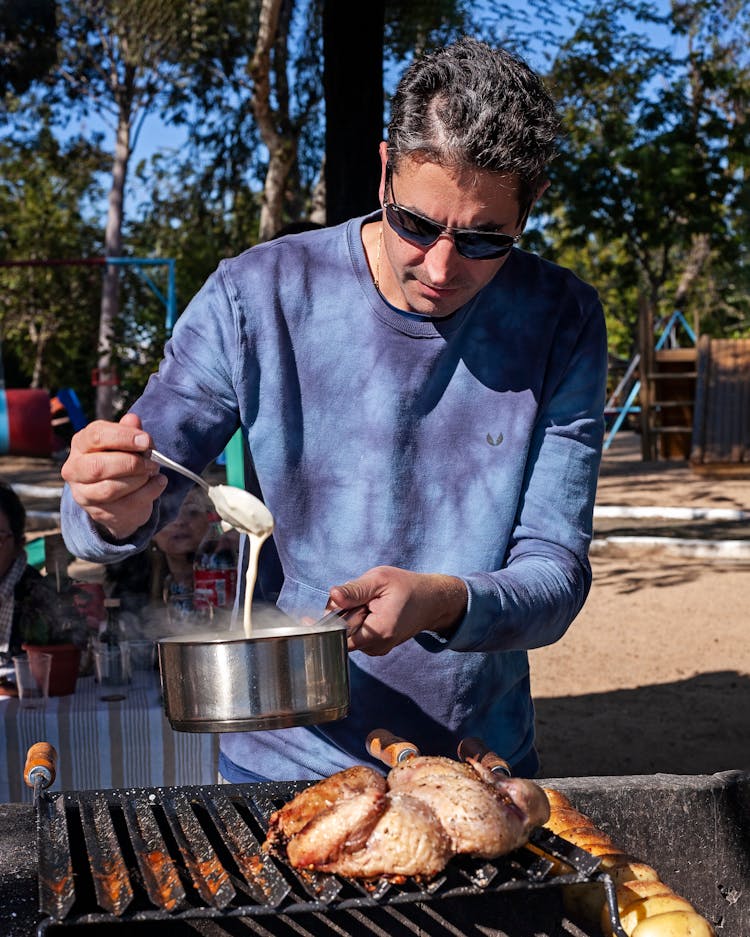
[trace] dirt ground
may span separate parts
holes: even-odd
[[[750,770],[750,551],[739,556],[684,557],[668,548],[633,545],[592,549],[593,586],[586,605],[560,642],[531,652],[532,691],[536,702],[538,741],[544,777],[649,774],[654,773],[707,774],[730,769]],[[685,461],[642,462],[638,436],[619,433],[603,460],[597,496],[597,506],[721,508],[750,513],[750,479],[707,478],[692,471]],[[719,545],[739,540],[741,548],[750,546],[750,524],[745,520],[668,522],[595,519],[595,542],[613,534],[709,540]]]
[[[604,455],[597,498],[598,507],[726,508],[745,513],[739,519],[678,521],[666,519],[597,518],[591,559],[595,581],[586,606],[560,642],[530,652],[543,778],[664,773],[705,774],[736,768],[750,770],[750,552],[741,549],[750,545],[750,478],[708,478],[693,472],[685,461],[642,462],[638,436],[622,432]],[[49,512],[57,509],[60,466],[52,460],[0,456],[0,478],[34,488],[22,497],[33,516],[28,526],[35,531],[50,530]],[[675,538],[708,540],[720,547],[740,541],[740,549],[713,555],[685,556],[676,551]],[[614,546],[606,538],[635,536],[667,537],[661,546],[627,543]],[[49,498],[35,488],[49,486]]]

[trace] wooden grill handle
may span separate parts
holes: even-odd
[[[512,773],[509,763],[492,751],[478,737],[470,737],[462,740],[458,746],[458,755],[461,760],[467,762],[472,760],[477,761],[484,767],[493,772],[500,773],[510,777]]]
[[[419,755],[419,750],[414,744],[395,735],[387,730],[379,728],[374,730],[367,736],[366,747],[369,754],[378,759],[391,768],[407,758]]]
[[[39,742],[34,744],[28,749],[24,770],[24,780],[27,786],[34,789],[35,781],[40,780],[43,788],[47,788],[54,782],[56,775],[57,752],[49,742]]]

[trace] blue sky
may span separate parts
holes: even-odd
[[[185,143],[188,132],[186,128],[167,126],[156,115],[148,115],[143,122],[131,160],[126,198],[126,213],[140,194],[135,189],[135,179],[134,170],[137,163],[142,160],[147,160],[158,154],[168,157],[177,156]],[[79,122],[71,122],[68,128],[69,133],[80,130],[86,134],[97,129],[105,134],[104,145],[106,150],[113,148],[114,128],[94,115]],[[648,32],[650,38],[670,52],[677,53],[681,51],[678,43],[666,28],[649,27]],[[548,65],[547,57],[549,51],[548,47],[532,48],[525,54],[531,65],[543,71]],[[658,0],[656,7],[667,13],[669,9],[669,0]],[[564,22],[560,24],[560,36],[567,34],[572,28],[569,23]],[[524,0],[512,0],[512,5],[521,10],[527,10]],[[387,83],[395,83],[398,73],[385,79]],[[392,89],[386,87],[387,94]],[[108,187],[109,179],[104,183]],[[639,24],[633,23],[633,28]]]

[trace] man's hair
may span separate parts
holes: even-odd
[[[388,156],[396,166],[400,157],[408,155],[448,167],[477,169],[517,176],[522,184],[518,199],[526,211],[544,183],[548,164],[556,156],[556,140],[559,130],[559,116],[554,102],[540,77],[520,58],[502,49],[496,49],[476,39],[465,37],[451,45],[420,57],[405,70],[392,99],[388,136]]]

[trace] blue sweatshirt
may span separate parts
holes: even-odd
[[[221,735],[222,767],[228,779],[315,779],[368,759],[363,742],[372,728],[383,727],[415,742],[424,754],[454,754],[460,738],[477,735],[514,765],[533,766],[534,718],[526,650],[558,641],[582,607],[591,583],[588,550],[602,441],[607,355],[604,317],[595,291],[567,270],[516,248],[493,280],[450,318],[419,321],[388,306],[373,285],[359,230],[372,217],[264,243],[221,263],[179,319],[161,364],[134,408],[159,450],[201,473],[241,425],[265,500],[275,517],[275,540],[285,577],[277,605],[293,618],[322,615],[330,588],[381,564],[454,575],[466,582],[469,596],[467,614],[448,640],[426,631],[382,657],[350,654],[351,712],[347,719],[314,727]],[[149,522],[126,543],[107,543],[65,490],[62,508],[63,533],[71,553],[103,563],[145,547],[154,532],[174,515],[189,482],[173,475]]]

